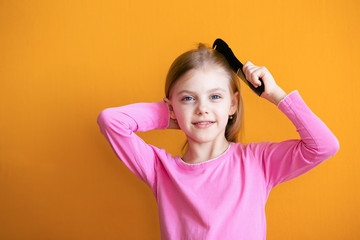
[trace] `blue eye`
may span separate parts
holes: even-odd
[[[181,100],[185,101],[184,100],[186,101],[191,100],[192,97],[188,96],[185,97]]]
[[[211,98],[214,99],[220,99],[222,97],[218,95],[214,95],[211,97],[217,97],[215,98]]]

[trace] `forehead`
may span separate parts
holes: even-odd
[[[225,92],[230,92],[229,76],[223,69],[219,68],[208,68],[204,69],[193,69],[189,71],[182,76],[178,79],[173,87],[173,91],[175,95],[185,90],[189,90],[189,91],[201,93],[202,92],[208,92],[208,90],[218,88],[225,90]]]

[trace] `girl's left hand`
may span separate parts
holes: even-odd
[[[280,100],[284,98],[287,94],[277,85],[273,77],[266,67],[262,66],[257,66],[253,64],[249,61],[247,61],[243,66],[243,71],[247,80],[255,87],[257,87],[261,85],[259,78],[261,78],[265,86],[264,91],[260,96],[277,105]]]

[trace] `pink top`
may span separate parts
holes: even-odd
[[[339,149],[339,143],[337,139],[324,123],[311,111],[300,96],[297,89],[289,94],[278,104],[278,108],[286,115],[295,126],[301,138],[288,140],[280,142],[264,142],[243,144],[232,142],[226,152],[215,158],[202,163],[194,164],[185,163],[179,156],[173,156],[162,149],[146,143],[134,133],[157,129],[166,129],[169,123],[169,111],[166,103],[162,101],[151,103],[137,103],[119,107],[107,108],[100,113],[97,120],[101,133],[105,136],[115,153],[131,171],[151,188],[157,201],[162,239],[180,240],[223,239],[236,239],[257,240],[266,239],[266,227],[265,206],[270,190],[278,184],[294,178],[310,170],[335,154]]]

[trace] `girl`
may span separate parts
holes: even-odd
[[[303,174],[335,154],[340,149],[338,140],[322,121],[311,111],[300,96],[297,90],[287,94],[277,85],[269,71],[264,67],[258,67],[247,61],[243,68],[246,78],[256,87],[260,85],[259,76],[264,81],[265,89],[261,96],[272,103],[290,119],[302,139],[293,139],[280,142],[264,142],[243,144],[235,141],[243,120],[243,103],[240,91],[239,79],[222,54],[200,42],[198,48],[184,53],[173,62],[167,76],[165,90],[166,97],[161,101],[150,103],[137,103],[119,107],[107,108],[100,113],[97,120],[101,131],[118,157],[133,173],[150,187],[157,201],[162,239],[181,240],[222,239],[238,239],[255,240],[266,239],[266,227],[265,206],[270,190],[279,184]],[[187,140],[185,153],[182,157],[169,154],[165,150],[146,143],[134,133],[154,129],[180,129],[185,133]]]

